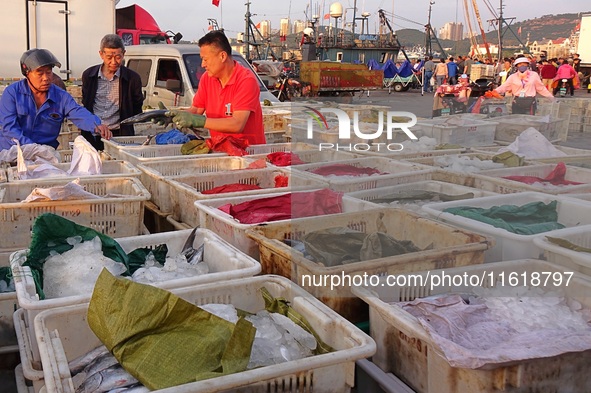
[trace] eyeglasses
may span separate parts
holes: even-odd
[[[120,61],[123,59],[124,55],[125,54],[107,54],[104,52],[102,52],[104,57],[107,61],[110,61],[114,59],[118,61]]]

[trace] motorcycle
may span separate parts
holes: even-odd
[[[295,97],[302,97],[302,85],[299,81],[294,78],[292,74],[284,70],[279,76],[274,86],[274,90],[270,91],[282,102],[287,101],[291,101]]]

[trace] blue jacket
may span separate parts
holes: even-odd
[[[62,122],[67,118],[73,122],[77,127],[83,130],[88,130],[94,133],[94,129],[97,124],[101,124],[100,118],[92,114],[82,106],[76,103],[69,93],[53,85],[49,89],[46,102],[37,110],[32,92],[28,84],[27,78],[6,87],[0,99],[0,150],[8,149],[15,144],[11,138],[17,138],[21,145],[34,143],[47,145],[57,148],[59,144],[57,139],[61,129]]]
[[[458,67],[456,63],[451,61],[447,63],[448,72],[448,76],[450,77],[454,77],[457,75],[458,71]]]

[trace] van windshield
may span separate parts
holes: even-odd
[[[190,54],[188,55],[184,55],[183,59],[189,76],[192,87],[196,91],[198,87],[199,81],[201,77],[205,72],[205,69],[201,67],[201,59],[200,55],[196,54]],[[238,55],[233,55],[233,59],[240,64],[246,68],[252,71],[251,67],[244,58]],[[257,76],[257,81],[258,81],[260,90],[263,91],[267,89],[265,87]]]

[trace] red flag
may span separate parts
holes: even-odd
[[[262,28],[261,27],[261,22],[258,23],[258,25],[257,23],[255,27],[258,29]]]
[[[324,15],[324,18],[325,20],[330,19],[330,13],[329,15],[328,13]]]
[[[220,0],[212,0],[212,4],[216,6],[217,7],[219,7]]]
[[[518,35],[521,35],[522,33],[522,27],[520,26],[518,30]]]

